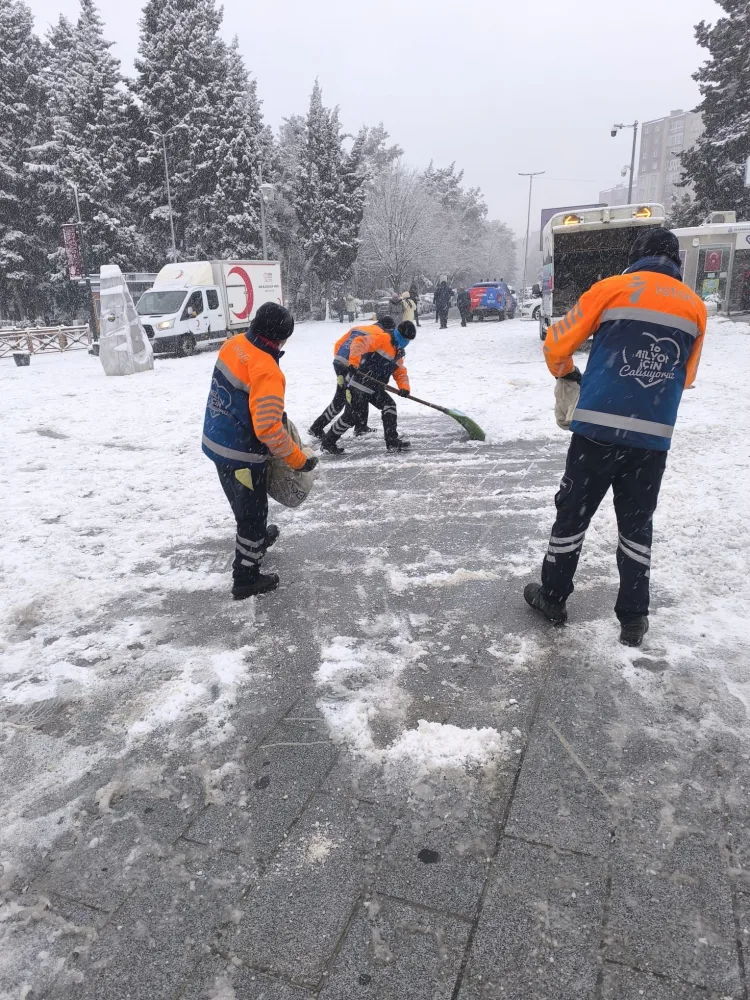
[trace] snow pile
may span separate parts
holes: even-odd
[[[488,727],[465,729],[452,725],[420,720],[416,730],[406,730],[387,750],[385,756],[389,764],[405,764],[416,770],[420,777],[435,772],[484,766],[494,759],[507,756],[510,751],[510,736]]]

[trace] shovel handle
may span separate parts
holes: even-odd
[[[364,373],[360,373],[357,377],[362,378],[371,383],[378,386],[391,394],[401,396],[399,390],[392,387],[391,386]],[[444,413],[447,412],[445,408],[421,399],[409,393],[408,397],[401,398],[408,398],[413,401]]]

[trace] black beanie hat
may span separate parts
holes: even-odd
[[[294,329],[294,320],[290,312],[280,304],[273,302],[266,302],[260,306],[250,325],[251,333],[275,342],[286,340],[292,333]]]
[[[404,320],[397,327],[399,333],[406,339],[410,341],[414,340],[416,336],[416,328],[414,323],[409,320]]]
[[[377,325],[387,332],[391,332],[395,329],[396,325],[394,319],[389,315],[385,315],[377,320]]]
[[[669,230],[659,227],[649,227],[643,229],[636,238],[631,247],[628,260],[629,265],[636,263],[640,258],[649,257],[665,256],[681,269],[681,263],[679,251],[679,241],[676,235]]]

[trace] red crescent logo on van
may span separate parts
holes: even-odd
[[[229,270],[228,275],[237,274],[242,280],[245,286],[246,294],[246,305],[244,311],[234,313],[236,319],[241,320],[247,319],[252,311],[254,300],[254,294],[252,284],[248,274],[244,269],[238,266],[234,266]]]

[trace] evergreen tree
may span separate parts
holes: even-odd
[[[35,217],[35,207],[38,201],[36,176],[26,165],[44,111],[44,90],[41,83],[43,60],[42,46],[33,32],[33,19],[29,7],[20,0],[0,0],[0,188],[0,317],[18,320],[37,315],[42,306],[38,286],[46,268],[45,246],[40,238]]]
[[[225,60],[224,104],[221,110],[224,129],[216,151],[216,185],[211,201],[211,227],[205,238],[210,255],[220,257],[260,258],[262,249],[260,211],[259,171],[267,138],[255,81],[249,79],[236,37],[226,51]]]
[[[363,207],[363,178],[360,171],[361,149],[355,155],[355,160],[346,156],[342,148],[343,137],[337,108],[328,109],[323,105],[320,84],[315,81],[306,122],[304,143],[295,194],[295,207],[299,221],[304,250],[312,269],[325,288],[326,299],[330,297],[330,283],[344,277],[350,270],[356,259],[360,244],[359,234]]]
[[[695,74],[703,98],[697,110],[702,112],[705,129],[694,148],[682,154],[686,180],[694,185],[696,205],[702,218],[711,210],[737,210],[738,218],[750,219],[750,190],[744,187],[745,164],[750,154],[750,0],[716,0],[727,14],[711,26],[704,21],[696,26],[695,33],[699,44],[709,50],[711,56]]]
[[[104,263],[115,263],[125,271],[136,268],[144,254],[130,202],[133,181],[138,122],[136,108],[124,85],[119,62],[110,51],[113,43],[104,38],[104,25],[93,0],[81,0],[80,16],[74,28],[63,17],[48,35],[48,63],[44,73],[49,113],[49,138],[33,151],[39,175],[43,177],[43,226],[50,244],[51,280],[59,290],[67,279],[67,262],[62,245],[61,224],[76,221],[75,194],[77,190],[85,238],[86,266],[93,273]]]
[[[217,186],[217,149],[224,136],[225,115],[224,75],[227,64],[226,48],[218,36],[223,14],[213,0],[147,0],[140,22],[139,55],[135,62],[137,77],[132,87],[141,104],[145,124],[144,137],[140,152],[141,177],[137,193],[143,224],[152,245],[152,266],[158,267],[171,256],[170,226],[161,138],[150,133],[153,128],[167,137],[169,171],[178,257],[195,259],[206,256],[207,242],[211,240],[213,204]]]

